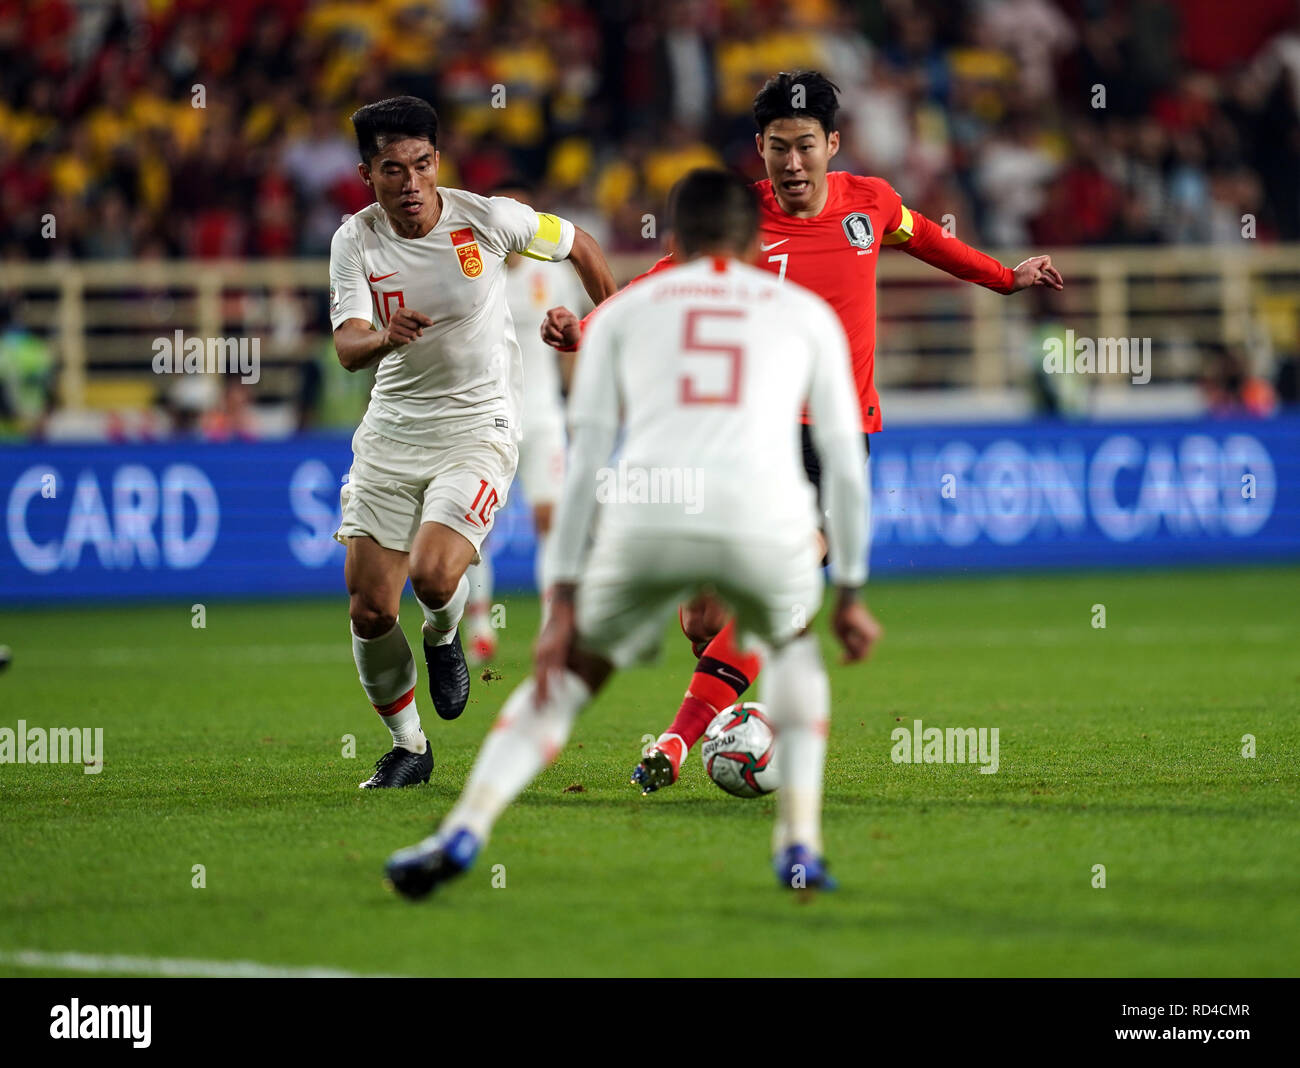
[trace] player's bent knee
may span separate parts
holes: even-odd
[[[419,600],[424,604],[431,607],[439,607],[450,601],[456,592],[462,573],[455,573],[453,569],[440,566],[433,566],[417,571],[413,570],[410,576],[412,588]]]
[[[697,599],[682,606],[680,610],[680,621],[683,632],[693,645],[710,643],[724,627],[727,620],[726,610],[718,603],[709,599]]]
[[[349,614],[354,632],[363,639],[379,637],[389,632],[396,623],[396,615],[361,598],[354,596],[350,601]]]
[[[706,646],[721,632],[721,627],[710,627],[697,620],[689,620],[684,617],[682,627],[686,636],[691,642],[693,646]],[[702,654],[702,647],[696,655]]]

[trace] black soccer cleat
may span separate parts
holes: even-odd
[[[444,720],[454,720],[465,710],[469,694],[470,680],[458,629],[451,642],[439,645],[432,645],[425,639],[424,646],[430,693],[436,713]]]
[[[426,738],[426,750],[422,755],[401,747],[395,747],[377,761],[373,775],[367,780],[359,784],[360,789],[398,788],[428,783],[434,764],[431,746]]]

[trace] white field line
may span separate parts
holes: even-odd
[[[0,951],[0,966],[6,965],[37,969],[99,973],[148,975],[174,977],[290,978],[361,978],[360,974],[341,970],[315,966],[298,967],[269,965],[251,961],[227,961],[90,954],[77,952],[52,953],[35,950]]]

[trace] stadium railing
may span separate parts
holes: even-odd
[[[879,270],[878,382],[886,389],[949,387],[994,391],[1025,382],[1043,358],[1043,338],[1073,330],[1075,338],[1151,340],[1153,383],[1193,383],[1202,371],[1205,345],[1249,343],[1256,362],[1300,349],[1300,245],[1255,245],[1244,240],[1241,245],[1073,249],[1052,254],[1068,282],[1063,294],[1029,293],[1008,301],[980,287],[962,284],[907,256],[883,255]],[[261,367],[257,394],[266,400],[294,397],[303,364],[321,358],[327,339],[328,263],[315,259],[221,261],[69,261],[0,263],[0,289],[19,325],[47,341],[58,368],[58,403],[67,408],[112,408],[146,403],[159,389],[152,365],[158,341],[176,337],[259,339]],[[653,261],[651,254],[612,256],[616,278],[629,279]],[[999,249],[1000,260],[1013,265],[1023,256]],[[1253,366],[1253,373],[1268,375],[1268,366]]]

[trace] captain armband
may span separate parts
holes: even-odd
[[[899,227],[883,237],[882,242],[886,245],[894,245],[903,243],[911,239],[913,235],[914,221],[912,214],[906,206],[901,205],[901,219]]]
[[[567,258],[572,248],[575,235],[574,224],[553,214],[538,212],[539,225],[536,235],[522,254],[531,258],[543,261],[559,261]]]

